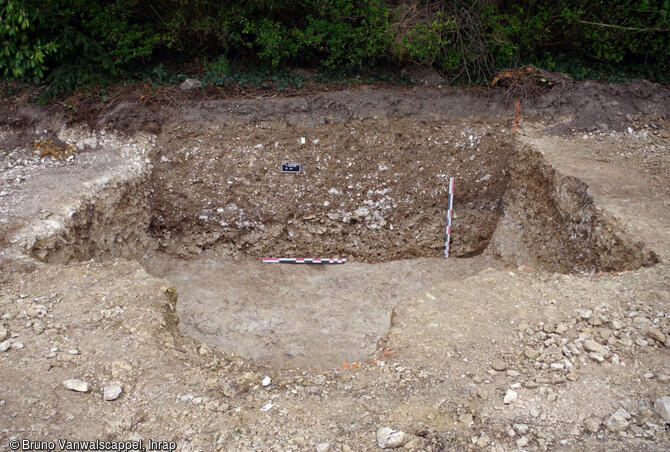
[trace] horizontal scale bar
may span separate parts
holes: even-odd
[[[346,263],[347,259],[345,258],[263,258],[262,261],[264,263],[278,263],[301,264],[342,264]]]

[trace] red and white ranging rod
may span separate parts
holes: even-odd
[[[346,263],[347,259],[345,258],[263,258],[262,261],[264,263],[278,263],[301,264],[342,264]]]
[[[454,179],[452,176],[449,180],[449,194],[447,216],[446,229],[446,233],[444,251],[444,258],[446,259],[449,257],[451,228],[453,211],[453,205],[454,183]]]

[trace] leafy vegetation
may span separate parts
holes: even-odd
[[[3,72],[4,77],[35,81],[41,81],[45,76],[48,68],[45,61],[47,56],[56,52],[58,45],[52,41],[43,42],[36,30],[37,26],[45,19],[35,8],[23,8],[20,2],[9,0],[0,0],[0,68]]]
[[[532,63],[545,68],[566,70],[578,77],[621,79],[641,75],[666,83],[670,81],[670,0],[612,0],[597,2],[580,0],[253,0],[220,2],[212,0],[158,0],[144,3],[136,0],[0,0],[0,71],[4,78],[43,83],[53,92],[69,91],[75,87],[115,79],[139,78],[157,83],[172,83],[188,74],[195,60],[199,77],[216,84],[236,83],[244,80],[275,83],[278,87],[302,84],[302,77],[287,71],[296,66],[318,68],[322,74],[354,73],[370,66],[399,68],[410,63],[433,67],[454,80],[487,81],[498,69]]]

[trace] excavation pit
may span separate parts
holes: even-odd
[[[630,270],[654,263],[656,257],[623,233],[620,226],[595,206],[583,182],[555,171],[536,150],[519,146],[505,128],[492,121],[463,123],[425,122],[400,119],[357,121],[301,127],[278,122],[231,126],[218,123],[185,123],[164,128],[147,154],[149,171],[129,178],[71,215],[70,227],[60,232],[60,240],[38,240],[28,251],[48,263],[112,256],[140,258],[150,273],[166,278],[177,288],[182,331],[213,347],[277,366],[326,368],[368,359],[388,330],[394,305],[415,296],[424,297],[435,284],[471,276],[488,267],[523,266],[562,273]],[[262,257],[348,257],[346,265],[292,266],[259,263]],[[442,260],[449,177],[456,177],[451,259]],[[299,174],[281,173],[282,162],[300,162],[303,168]]]

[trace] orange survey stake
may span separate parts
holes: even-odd
[[[516,105],[516,113],[514,125],[513,130],[514,133],[517,133],[517,129],[519,118],[520,100],[517,100]]]

